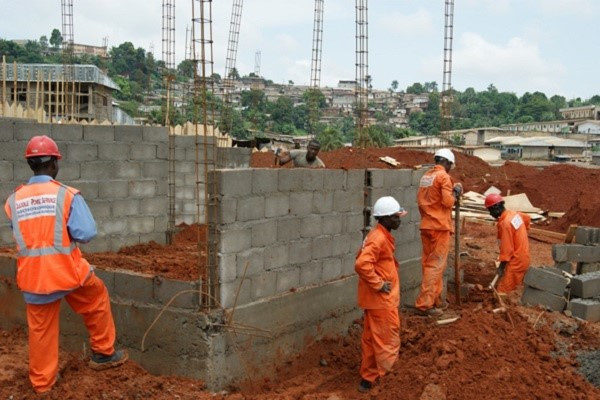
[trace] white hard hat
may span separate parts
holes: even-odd
[[[434,155],[434,157],[442,157],[449,161],[450,162],[456,165],[455,163],[455,159],[454,155],[452,151],[446,148],[442,148],[442,149],[437,150]]]
[[[407,215],[407,213],[393,197],[389,196],[385,196],[378,199],[375,203],[373,209],[373,216],[376,217],[390,216],[396,214],[403,216]]]

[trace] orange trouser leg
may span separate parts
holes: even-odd
[[[82,286],[65,297],[66,300],[73,310],[82,316],[90,337],[90,346],[93,351],[102,354],[109,355],[114,352],[114,345],[116,334],[115,329],[108,292],[102,281],[96,275],[92,274]]]
[[[360,374],[362,378],[370,382],[374,382],[378,377],[383,376],[392,369],[393,365],[397,359],[400,347],[400,323],[398,309],[382,310],[369,309],[364,311],[364,320],[363,333],[361,342],[362,346],[362,358],[360,370]]]
[[[450,231],[421,230],[422,248],[422,280],[420,292],[415,303],[415,307],[422,310],[432,309],[440,297],[443,290],[443,275],[447,265],[447,258],[449,250],[450,238]]]
[[[58,370],[59,334],[59,320],[60,300],[51,303],[38,305],[36,304],[27,304],[27,317],[29,332],[29,377],[35,391],[39,393],[45,392],[51,389],[55,382]]]
[[[523,270],[516,270],[507,266],[505,272],[502,277],[498,285],[497,291],[500,293],[508,293],[516,289],[518,285],[522,284],[527,269]]]

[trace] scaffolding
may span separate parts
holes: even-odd
[[[452,52],[453,32],[454,0],[445,0],[445,19],[444,42],[444,55],[443,78],[442,90],[440,98],[440,135],[450,140],[449,134],[450,136],[452,113],[452,109],[453,97],[451,80],[452,70]]]
[[[231,132],[233,123],[232,96],[235,86],[235,77],[234,72],[236,68],[236,64],[238,44],[243,4],[243,0],[233,0],[232,7],[228,44],[225,67],[225,73],[222,81],[223,99],[223,104],[221,109],[220,128],[224,134]]]
[[[164,89],[164,123],[167,128],[168,136],[168,144],[169,148],[168,159],[169,168],[168,173],[168,186],[169,208],[167,238],[168,243],[172,243],[175,230],[175,203],[176,199],[175,182],[175,136],[171,132],[170,127],[172,123],[171,114],[173,110],[172,85],[175,79],[175,0],[163,0],[162,5],[162,60],[164,64],[163,76],[165,88]]]
[[[212,130],[214,126],[214,105],[208,96],[209,87],[214,94],[213,75],[212,0],[192,0],[192,50],[194,70],[194,115],[196,194],[196,212],[198,225],[200,225],[200,215],[204,212],[206,227],[206,239],[201,241],[199,228],[198,236],[198,266],[201,288],[201,304],[207,309],[211,309],[218,305],[220,296],[219,287],[217,250],[218,244],[217,228],[218,224],[218,187],[216,179],[217,143],[217,135],[209,137],[209,126]],[[203,191],[204,198],[204,210],[201,207],[200,197]],[[203,133],[199,132],[200,124],[203,128]]]
[[[355,99],[356,123],[355,146],[362,148],[369,147],[371,143],[370,137],[368,131],[368,106],[369,88],[371,79],[368,70],[368,0],[355,0],[356,10],[356,63],[356,74]]]

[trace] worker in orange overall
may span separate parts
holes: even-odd
[[[96,236],[96,224],[85,201],[78,191],[55,180],[59,170],[58,160],[62,158],[56,143],[46,135],[32,137],[27,146],[25,156],[34,174],[25,185],[18,186],[5,203],[5,211],[10,221],[18,253],[16,281],[25,299],[29,337],[29,378],[36,393],[43,393],[52,389],[58,377],[59,335],[59,310],[63,297],[73,310],[82,316],[90,337],[92,355],[89,363],[92,368],[98,370],[122,365],[128,358],[126,351],[115,351],[115,328],[107,289],[84,258],[74,242],[87,242]]]
[[[530,228],[531,218],[526,214],[514,211],[508,210],[504,207],[505,202],[501,196],[497,194],[488,194],[485,199],[485,206],[488,210],[491,216],[497,220],[497,237],[499,242],[500,250],[499,260],[500,262],[497,273],[500,280],[498,286],[497,290],[499,294],[506,294],[512,291],[523,282],[525,274],[530,265],[530,256],[528,234]]]
[[[363,333],[361,342],[362,352],[362,360],[360,370],[361,379],[358,390],[365,393],[371,389],[375,380],[390,371],[398,356],[400,345],[400,321],[398,311],[400,296],[398,269],[398,263],[395,258],[395,239],[390,233],[401,225],[400,218],[408,214],[393,197],[386,196],[377,200],[373,209],[373,215],[377,221],[377,225],[368,233],[356,258],[355,269],[359,277],[358,286],[358,304],[364,311]]]
[[[421,178],[417,195],[417,201],[421,218],[420,228],[422,245],[422,281],[419,294],[415,303],[415,309],[418,314],[432,316],[441,314],[448,304],[442,301],[441,296],[443,289],[443,275],[446,269],[450,242],[450,236],[453,231],[451,214],[456,198],[462,193],[462,187],[460,183],[453,184],[448,173],[456,161],[452,151],[444,148],[436,151],[434,155],[435,166],[426,172]]]

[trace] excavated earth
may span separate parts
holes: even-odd
[[[361,319],[353,321],[346,336],[329,338],[316,342],[307,337],[307,348],[299,355],[281,362],[274,375],[263,377],[258,370],[247,370],[247,378],[218,394],[204,390],[202,381],[168,376],[153,376],[131,360],[119,369],[97,372],[87,368],[87,354],[62,352],[60,380],[52,391],[42,396],[34,395],[27,378],[27,339],[24,330],[0,331],[0,399],[329,399],[467,399],[600,399],[598,376],[600,365],[600,324],[575,320],[563,314],[518,305],[519,292],[511,296],[508,313],[492,313],[498,305],[486,287],[493,277],[497,247],[494,226],[466,221],[461,230],[461,266],[472,289],[459,307],[451,296],[451,307],[442,318],[460,317],[457,322],[439,326],[434,319],[402,312],[401,347],[399,358],[392,372],[378,382],[369,394],[361,394],[356,390],[359,378]],[[588,193],[597,193],[598,171],[562,165],[539,169],[509,163],[494,169],[478,159],[459,154],[453,176],[471,190],[483,192],[491,185],[512,193],[525,192],[536,206],[553,211],[565,211],[567,215],[544,228],[564,232],[563,225],[576,224],[600,226],[598,211],[586,197]],[[202,254],[197,242],[204,239],[202,227],[181,225],[172,245],[146,244],[124,248],[116,253],[84,254],[98,268],[122,268],[176,279],[193,280],[200,275]],[[388,155],[410,168],[430,162],[430,154],[393,148],[364,151],[346,149],[321,154],[325,163],[332,168],[388,168],[377,158]],[[541,235],[530,238],[532,266],[552,265],[551,246],[558,240],[548,236]],[[273,154],[256,153],[251,161],[253,167],[271,167]],[[454,254],[450,254],[449,264],[454,264]],[[13,253],[9,248],[0,252]]]

